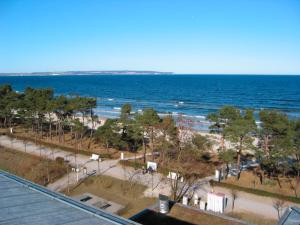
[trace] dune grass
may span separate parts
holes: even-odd
[[[49,183],[53,182],[61,177],[66,174],[67,170],[66,166],[62,164],[57,161],[46,159],[26,153],[21,152],[11,149],[0,146],[0,169],[4,170],[11,173],[29,180],[35,183],[43,185],[47,185]]]

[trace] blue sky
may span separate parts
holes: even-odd
[[[0,72],[62,71],[67,70],[148,70],[171,71],[178,73],[217,73],[278,74],[300,74],[300,0],[294,0],[118,0],[51,0],[47,1],[29,0],[0,0]]]

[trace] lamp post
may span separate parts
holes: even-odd
[[[68,177],[67,182],[67,187],[68,195],[70,193],[69,184],[69,166],[67,163],[67,179]],[[64,163],[68,162],[65,158]],[[68,157],[67,155],[66,157]]]
[[[79,173],[80,169],[76,167],[76,180],[78,183],[79,179]]]

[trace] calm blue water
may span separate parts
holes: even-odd
[[[292,118],[300,118],[300,76],[264,76],[256,75],[254,76],[220,75],[116,75],[90,76],[86,75],[76,76],[42,76],[36,77],[32,76],[0,77],[0,84],[6,83],[10,83],[16,90],[21,91],[27,86],[36,87],[52,87],[59,94],[77,94],[87,96],[98,97],[98,103],[97,113],[101,116],[106,117],[114,117],[118,116],[120,107],[125,103],[131,103],[136,111],[140,110],[146,107],[153,107],[159,111],[162,115],[166,113],[171,113],[175,116],[180,113],[193,119],[198,129],[206,129],[208,125],[204,118],[208,113],[213,112],[224,105],[233,105],[242,108],[252,108],[256,110],[267,108],[280,110],[286,113]]]

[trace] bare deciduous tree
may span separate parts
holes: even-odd
[[[129,184],[128,188],[123,188],[123,191],[125,195],[130,189],[134,188],[134,187],[138,182],[138,181],[142,179],[141,176],[140,172],[139,170],[135,170],[129,167],[123,166],[122,166],[124,174],[124,176],[126,180]]]
[[[294,180],[290,179],[289,178],[290,187],[294,192],[295,197],[298,198],[298,191],[300,183],[300,179],[299,177],[295,177],[295,178]]]
[[[180,201],[185,194],[191,191],[195,191],[193,189],[200,176],[190,169],[192,168],[186,166],[185,163],[186,162],[185,155],[186,147],[191,143],[193,135],[193,121],[187,119],[180,115],[177,121],[177,129],[176,144],[172,152],[173,158],[172,156],[172,161],[168,162],[169,171],[177,174],[175,175],[177,176],[169,178],[169,181],[171,189],[171,194],[174,201]]]
[[[231,188],[230,193],[232,200],[232,212],[234,209],[235,205],[235,201],[238,197],[238,195],[237,190],[233,189],[232,190]]]
[[[194,187],[197,182],[199,178],[197,174],[186,172],[184,171],[186,170],[181,168],[176,170],[176,176],[173,180],[172,178],[169,179],[171,190],[172,199],[175,201],[180,201],[184,195],[191,191],[194,191]]]
[[[278,199],[273,202],[273,206],[277,211],[278,215],[278,219],[280,219],[283,208],[284,208],[285,202],[286,201]]]
[[[25,139],[23,140],[24,148],[25,154],[27,150],[27,146],[29,142],[29,141]]]

